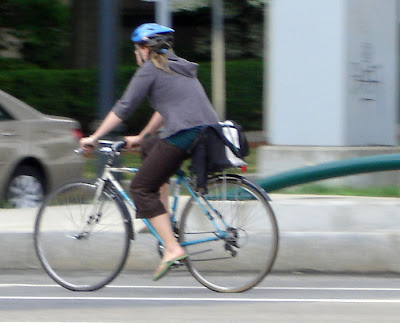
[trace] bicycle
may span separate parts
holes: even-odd
[[[240,175],[221,173],[209,179],[207,184],[208,194],[202,194],[196,191],[194,180],[183,171],[179,169],[172,204],[171,223],[178,239],[189,255],[185,262],[188,269],[195,279],[208,288],[218,292],[242,292],[255,286],[270,272],[278,251],[278,229],[275,217],[266,193],[251,181]],[[65,184],[50,194],[39,209],[36,220],[34,234],[35,249],[43,268],[52,279],[64,288],[75,291],[93,291],[101,288],[110,283],[122,270],[129,254],[130,241],[135,239],[134,224],[127,206],[135,210],[134,204],[119,182],[114,177],[113,173],[135,173],[139,170],[135,168],[113,166],[115,158],[120,155],[125,143],[121,142],[100,141],[98,151],[108,157],[103,173],[95,182],[77,181]],[[182,184],[190,195],[178,220],[177,208]],[[157,240],[162,255],[162,241],[148,220],[142,220]]]

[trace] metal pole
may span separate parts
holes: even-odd
[[[114,102],[115,88],[115,77],[117,54],[117,44],[116,40],[117,28],[118,4],[118,0],[99,0],[100,9],[99,14],[99,90],[98,115],[99,119],[103,119],[106,115]]]
[[[222,0],[211,0],[212,8],[212,102],[215,109],[220,120],[225,120],[225,95],[226,97],[225,88],[225,50],[224,27],[224,9]]]
[[[99,36],[98,40],[99,56],[99,83],[98,106],[98,117],[99,121],[104,119],[107,114],[114,103],[115,97],[115,84],[116,76],[117,54],[117,43],[116,38],[117,32],[118,0],[99,0]],[[101,174],[106,161],[105,156],[99,154],[97,160],[97,175]],[[96,122],[93,128],[97,128],[100,122]],[[110,136],[114,136],[111,132]]]
[[[269,32],[268,24],[269,18],[269,1],[265,1],[264,4],[264,29],[263,27],[264,41],[263,39],[264,44],[263,61],[264,65],[263,76],[263,112],[262,116],[263,120],[263,136],[267,143],[269,140],[269,122],[270,110],[268,97],[269,81]]]
[[[159,0],[155,2],[156,7],[156,11],[155,15],[157,23],[168,27],[172,27],[172,20],[171,13],[169,9],[169,0]]]

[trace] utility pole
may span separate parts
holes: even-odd
[[[224,13],[223,0],[212,0],[212,75],[212,103],[220,120],[225,120],[225,99],[226,95],[225,88],[225,50],[224,27]]]
[[[143,0],[141,1],[148,2],[154,2],[155,4],[155,22],[162,25],[169,27],[172,27],[172,17],[171,12],[169,6],[169,0]]]
[[[155,19],[157,23],[168,27],[172,27],[172,21],[171,12],[169,8],[169,0],[157,0],[155,4],[156,13],[155,14]]]
[[[117,36],[118,6],[118,0],[99,0],[99,32],[98,45],[99,51],[99,83],[98,106],[98,110],[97,117],[99,121],[103,120],[110,110],[114,103],[115,97],[116,70],[117,62]],[[104,167],[106,160],[104,155],[99,154],[97,158],[97,175],[100,175]],[[114,137],[116,132],[111,132],[109,136]],[[99,124],[97,121],[93,128],[97,128]],[[117,161],[117,166],[119,162]]]
[[[264,67],[263,74],[263,133],[264,141],[269,142],[269,132],[270,112],[271,114],[269,103],[269,60],[269,30],[268,26],[269,16],[269,4],[266,0],[264,3],[264,21],[263,36],[264,34],[263,43],[264,43],[263,58]]]
[[[100,79],[99,90],[98,115],[99,119],[103,119],[114,103],[115,95],[115,87],[117,59],[117,28],[118,6],[118,0],[99,0],[99,37],[98,41],[99,53],[99,81]]]

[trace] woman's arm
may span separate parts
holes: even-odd
[[[108,113],[108,114],[96,131],[89,137],[92,137],[96,141],[107,134],[120,124],[122,123],[122,119],[121,119],[112,111]]]
[[[156,111],[151,118],[148,123],[139,134],[139,136],[143,137],[147,134],[153,134],[155,133],[162,127],[163,123],[163,119],[160,113]]]
[[[155,133],[162,127],[163,123],[163,119],[159,112],[155,112],[151,118],[148,123],[138,135],[134,136],[126,136],[125,139],[127,143],[127,148],[130,148],[141,144],[146,134],[153,134]]]
[[[123,121],[112,111],[108,113],[108,114],[96,131],[90,136],[85,138],[80,139],[80,145],[82,149],[87,150],[91,150],[90,146],[95,146],[98,139],[102,137],[108,133],[121,123]]]

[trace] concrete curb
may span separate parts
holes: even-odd
[[[273,270],[281,272],[306,271],[333,273],[400,273],[400,215],[398,211],[400,206],[400,199],[392,198],[380,198],[320,196],[276,195],[272,194],[272,206],[276,215],[280,231],[280,246],[276,262]],[[32,235],[36,210],[32,209],[22,209],[16,210],[2,209],[0,213],[0,250],[1,256],[0,269],[36,269],[41,268],[34,250]],[[154,270],[159,261],[156,241],[149,233],[140,233],[131,246],[131,253],[126,268],[136,270]]]

